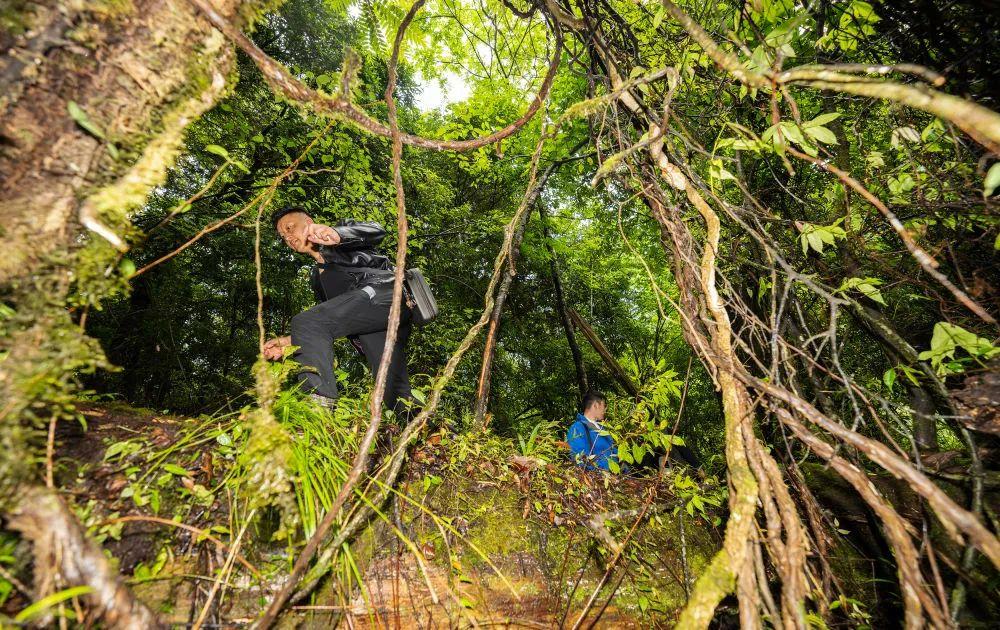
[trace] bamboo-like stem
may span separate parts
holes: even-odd
[[[559,271],[558,262],[555,251],[552,245],[546,212],[543,204],[538,204],[538,211],[545,245],[549,258],[550,273],[553,286],[553,294],[556,308],[573,358],[579,392],[581,399],[587,392],[589,388],[588,378],[582,352],[576,338],[572,319],[569,312]]]
[[[510,288],[516,276],[516,260],[531,212],[526,212],[515,226],[510,253],[501,283],[495,299],[486,336],[477,389],[474,413],[474,426],[482,430],[488,407],[492,376],[492,368],[502,314]],[[527,203],[531,206],[539,196],[549,177],[559,164],[553,163],[546,167],[539,176],[537,184],[530,193]]]
[[[616,379],[627,393],[633,397],[637,397],[640,392],[640,388],[631,378],[616,358],[589,324],[576,310],[568,307],[567,312],[574,325],[583,335],[603,360]]]

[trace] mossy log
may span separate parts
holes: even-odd
[[[24,32],[4,40],[0,70],[0,236],[4,241],[4,256],[0,258],[0,293],[14,310],[0,336],[0,350],[7,352],[0,370],[0,511],[35,547],[35,582],[38,597],[65,586],[86,585],[94,589],[89,599],[109,627],[150,627],[156,624],[151,614],[118,582],[101,553],[52,491],[41,486],[37,469],[40,425],[69,415],[77,372],[106,365],[99,347],[79,331],[64,307],[72,283],[87,288],[94,303],[108,286],[106,269],[126,246],[129,212],[143,203],[149,191],[162,182],[183,146],[183,131],[224,94],[235,56],[225,39],[184,0],[112,0],[90,3],[61,3],[45,0],[15,9]],[[252,0],[217,0],[216,10],[245,28],[267,3]],[[96,240],[83,237],[85,229],[100,235]]]

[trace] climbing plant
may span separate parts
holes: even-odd
[[[38,523],[61,523],[58,545],[96,555],[36,462],[57,423],[72,420],[81,385],[138,403],[190,412],[241,407],[255,458],[278,477],[258,506],[291,510],[289,439],[272,411],[282,380],[257,362],[265,333],[279,333],[310,302],[301,267],[268,231],[273,207],[302,204],[324,222],[351,215],[395,227],[385,244],[402,268],[419,265],[434,282],[444,314],[410,342],[423,402],[377,473],[366,474],[372,444],[388,422],[380,406],[386,366],[377,371],[352,461],[309,526],[288,578],[261,612],[260,626],[273,625],[289,603],[314,592],[341,549],[393,493],[411,445],[442,424],[459,437],[487,432],[518,440],[524,457],[551,461],[554,429],[588,385],[610,390],[621,462],[637,465],[650,453],[690,444],[729,483],[723,544],[695,581],[677,625],[706,628],[728,595],[735,594],[742,625],[800,627],[865,619],[830,560],[846,536],[814,475],[818,463],[872,516],[884,556],[880,571],[907,627],[950,626],[990,615],[992,603],[968,599],[991,584],[1000,565],[995,502],[987,487],[997,432],[973,388],[996,370],[998,153],[997,72],[989,54],[997,18],[968,1],[941,9],[928,2],[728,2],[505,0],[389,4],[293,0],[282,6],[190,0],[144,14],[145,2],[25,16],[18,48],[45,58],[35,79],[12,57],[4,68],[4,134],[2,215],[11,253],[0,264],[4,292],[0,471],[9,526],[44,551]],[[68,583],[105,590],[86,597],[112,621],[152,619],[102,560],[86,571],[67,557],[59,571]],[[682,475],[671,477],[690,517],[722,499]],[[468,98],[439,109],[418,103],[428,84],[447,86],[461,76]],[[31,28],[72,34],[74,45],[50,54]],[[337,358],[342,378],[363,380],[362,363],[345,352]],[[402,304],[397,282],[387,339],[392,342]],[[162,49],[145,42],[146,23],[155,23]],[[941,471],[943,452],[958,468]]]

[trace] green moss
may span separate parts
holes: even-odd
[[[215,103],[223,94],[227,84],[226,77],[207,60],[219,57],[226,42],[220,33],[213,30],[205,39],[201,50],[190,63],[186,72],[190,80],[183,93],[178,95],[174,104],[152,125],[153,131],[141,154],[131,167],[112,182],[90,195],[85,202],[92,214],[125,240],[138,235],[129,222],[129,213],[144,203],[150,190],[164,182],[171,167],[184,147],[184,135],[188,125]],[[95,305],[108,296],[126,292],[128,279],[117,271],[120,253],[103,238],[95,237],[78,254],[76,268],[77,303]]]
[[[26,284],[15,286],[9,295],[16,305],[16,315],[4,324],[5,333],[0,342],[0,350],[8,351],[0,361],[0,400],[5,400],[0,417],[0,492],[4,503],[17,499],[17,485],[34,478],[37,461],[31,454],[39,448],[40,429],[52,418],[72,417],[77,375],[109,365],[96,341],[85,336],[70,318],[63,301],[72,283],[78,290],[71,303],[97,306],[108,294],[127,290],[126,280],[114,272],[119,253],[100,238],[92,238],[89,245],[67,256],[63,251],[54,253]],[[107,176],[110,181],[87,196],[84,203],[90,215],[121,235],[127,231],[129,213],[144,202],[150,190],[164,181],[168,171],[183,148],[185,127],[215,103],[226,88],[226,76],[217,68],[220,55],[229,55],[224,37],[212,29],[205,37],[198,52],[188,61],[185,88],[171,99],[171,104],[152,117],[147,138],[137,137],[127,144],[144,147],[136,161],[123,173],[111,168]],[[263,449],[276,444],[267,410],[250,419],[253,425],[261,427],[261,436],[252,453],[263,454]],[[130,0],[106,0],[96,6],[110,14],[120,15],[133,10]],[[274,473],[260,473],[264,490],[287,489],[288,479],[274,479]],[[7,8],[0,19],[9,22],[17,17],[22,3]],[[13,251],[26,248],[29,244],[7,243]],[[261,4],[249,3],[246,9],[260,13]]]
[[[135,7],[132,0],[91,0],[87,6],[87,10],[96,15],[106,18],[118,18],[130,15],[135,12]]]
[[[0,4],[0,29],[15,37],[23,34],[30,29],[34,22],[34,13],[29,9],[32,5],[25,0],[12,0]]]
[[[71,320],[65,308],[51,300],[49,292],[44,290],[33,294],[23,302],[8,323],[10,329],[0,345],[6,353],[0,361],[0,399],[5,400],[0,417],[0,512],[9,509],[9,501],[17,499],[17,484],[33,477],[37,460],[30,454],[43,448],[46,424],[53,419],[75,419],[74,396],[78,375],[109,367],[96,340],[86,336]]]
[[[409,487],[409,494],[438,517],[446,520],[462,534],[461,538],[449,533],[447,546],[438,529],[418,512],[407,525],[423,544],[433,543],[438,570],[461,571],[493,606],[511,607],[510,585],[524,601],[540,607],[532,613],[539,619],[554,601],[563,606],[572,584],[566,584],[567,574],[577,575],[585,569],[571,609],[578,612],[602,577],[611,553],[579,519],[591,512],[593,505],[569,489],[575,477],[567,470],[558,475],[549,471],[535,475],[527,491],[513,478],[498,473],[482,480],[457,472],[442,475],[440,482],[424,493],[422,479]],[[672,577],[684,574],[679,543],[679,518],[668,508],[645,522],[636,532],[626,550],[632,580],[620,586],[612,606],[622,617],[654,624],[671,622],[686,602],[684,586]],[[705,521],[685,516],[686,551],[689,571],[694,579],[704,570],[718,548]],[[611,511],[639,508],[639,498],[626,488],[609,488],[603,500]],[[536,500],[544,505],[561,500],[562,515],[557,524],[549,521],[547,508],[539,512],[533,509]],[[632,524],[626,519],[609,523],[610,534],[618,540],[625,539]],[[486,458],[494,465],[502,459]],[[528,518],[523,509],[528,502]],[[505,577],[496,575],[495,566]]]

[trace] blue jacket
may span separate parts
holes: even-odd
[[[574,422],[570,427],[567,434],[567,439],[572,455],[576,459],[588,470],[600,469],[609,470],[608,462],[612,460],[617,462],[616,448],[610,436],[602,433],[596,426],[581,413],[578,413]]]

